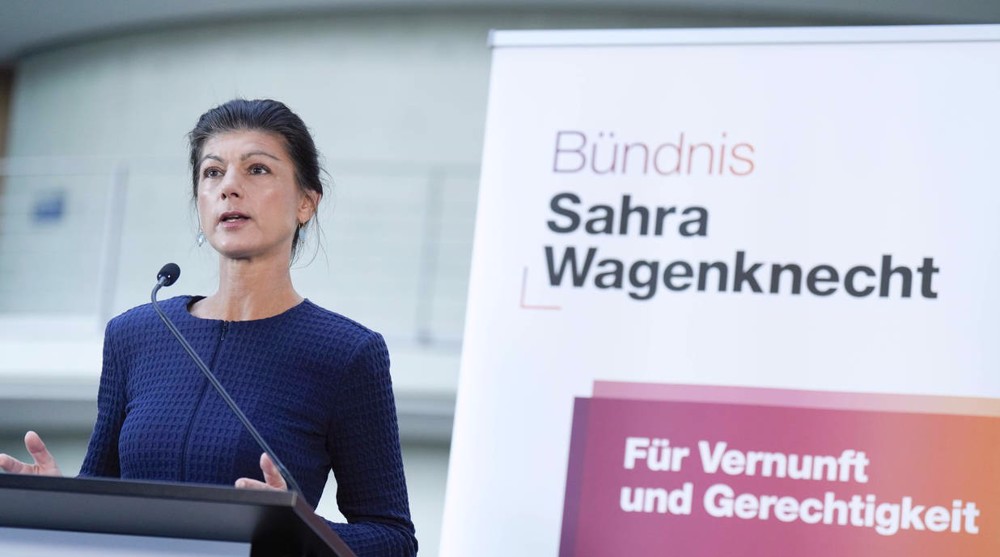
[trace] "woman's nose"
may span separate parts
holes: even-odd
[[[238,172],[234,170],[226,173],[221,184],[221,198],[226,199],[229,197],[241,197],[243,191],[241,181]]]

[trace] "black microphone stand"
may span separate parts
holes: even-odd
[[[160,318],[196,364],[211,384],[259,445],[270,458],[292,491],[304,498],[301,490],[290,473],[228,393],[208,367],[158,305],[156,297],[159,290],[163,287],[172,285],[179,278],[180,270],[176,264],[170,263],[163,267],[157,276],[157,285],[152,289],[151,298],[152,306]]]

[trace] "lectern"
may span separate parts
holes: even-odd
[[[65,547],[67,555],[81,554],[81,547],[104,543],[120,547],[123,540],[140,540],[155,555],[171,554],[170,547],[181,547],[179,553],[246,555],[254,557],[357,557],[301,497],[294,493],[235,489],[227,487],[85,478],[57,478],[0,474],[0,554],[13,554],[3,544],[37,555],[30,548],[36,544],[50,555],[58,553],[58,547]],[[200,544],[207,547],[227,546],[229,553],[212,553],[211,549],[193,549]]]

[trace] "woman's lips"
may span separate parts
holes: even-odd
[[[228,211],[221,214],[219,218],[220,221],[224,221],[236,219],[245,219],[249,218],[246,214],[236,211]]]
[[[222,214],[219,218],[219,225],[225,229],[231,229],[240,227],[243,224],[250,219],[250,217],[240,212],[230,211]]]

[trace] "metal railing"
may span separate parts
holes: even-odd
[[[0,159],[0,319],[7,321],[41,315],[92,316],[97,327],[125,308],[144,303],[159,263],[178,259],[189,281],[180,291],[208,294],[216,273],[211,250],[194,246],[195,217],[190,198],[189,174],[181,159],[119,159],[65,157]],[[320,245],[315,236],[308,238],[299,261],[292,268],[298,289],[314,301],[372,326],[399,341],[457,350],[461,337],[470,260],[478,176],[476,165],[429,165],[346,162],[332,169],[333,185],[320,207]]]

